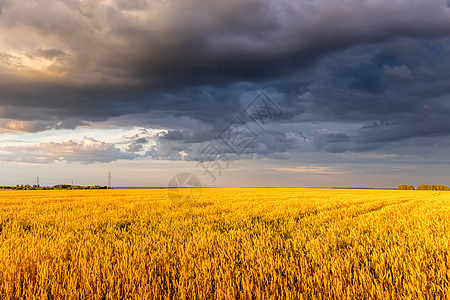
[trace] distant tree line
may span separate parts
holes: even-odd
[[[107,189],[107,186],[98,186],[100,185],[88,186],[72,185],[64,184],[57,184],[59,185],[49,186],[27,185],[5,186],[0,186],[0,189],[13,190],[83,190],[90,189],[88,190],[97,189]]]
[[[415,190],[415,187],[411,185],[410,185],[402,184],[404,185],[399,185],[397,189],[398,190]]]
[[[446,191],[450,191],[450,189],[448,186],[444,185],[435,185],[421,184],[416,190],[427,190]],[[400,190],[415,190],[415,189],[414,186],[410,185],[402,184],[404,185],[399,185],[397,189]]]

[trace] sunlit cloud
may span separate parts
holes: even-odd
[[[274,170],[281,172],[294,173],[315,174],[326,175],[343,173],[330,167],[309,166],[298,166],[300,167],[284,168],[275,168]]]

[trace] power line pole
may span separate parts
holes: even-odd
[[[39,186],[39,176],[37,176],[36,184],[38,188]]]
[[[111,174],[109,171],[107,178],[108,180],[107,189],[111,189],[111,182],[112,176],[111,178]]]

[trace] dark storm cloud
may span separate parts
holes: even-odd
[[[246,149],[248,155],[287,157],[283,153],[301,150],[301,140],[312,139],[317,147],[332,152],[372,150],[399,140],[428,135],[445,135],[449,133],[447,95],[450,90],[449,52],[450,14],[446,1],[297,1],[248,0],[244,1],[153,1],[10,1],[0,0],[0,28],[2,33],[0,56],[0,112],[2,131],[40,131],[52,128],[73,128],[89,121],[143,126],[164,130],[157,138],[157,145],[148,154],[156,157],[169,158],[180,157],[180,152],[193,153],[202,149],[203,142],[220,141],[219,134],[245,107],[259,91],[264,90],[280,105],[283,115],[258,134],[258,139]],[[328,122],[337,126],[323,131],[305,130],[306,123]],[[127,149],[131,153],[143,151],[144,141],[133,140]]]
[[[311,89],[317,102],[314,108],[319,116],[326,116],[326,120],[348,125],[345,132],[328,128],[334,133],[318,135],[316,141],[317,146],[331,152],[374,150],[407,139],[429,136],[440,138],[450,134],[449,95],[447,85],[450,79],[450,75],[447,67],[450,62],[448,54],[450,43],[449,38],[432,42],[407,39],[400,39],[383,45],[357,47],[331,56],[319,67],[320,78]],[[342,140],[336,140],[335,137],[345,135],[349,137]]]
[[[97,109],[94,103],[104,101],[115,104],[114,109],[122,112],[121,100],[127,104],[140,106],[144,101],[147,109],[152,109],[152,99],[156,98],[151,92],[206,85],[215,86],[226,85],[241,81],[252,81],[283,76],[306,66],[310,66],[322,56],[333,51],[365,42],[380,41],[399,36],[408,36],[433,38],[445,35],[450,31],[449,13],[444,2],[424,3],[420,1],[402,1],[394,3],[383,1],[371,4],[357,1],[331,2],[325,4],[317,2],[303,1],[296,3],[289,1],[246,1],[210,2],[206,5],[199,1],[135,2],[131,5],[121,1],[109,5],[95,1],[67,1],[54,2],[10,2],[0,24],[11,30],[19,26],[24,26],[38,32],[41,36],[54,35],[64,49],[48,48],[40,44],[35,51],[52,58],[59,54],[65,53],[74,57],[66,64],[67,79],[60,82],[56,80],[27,89],[32,92],[37,88],[36,95],[16,93],[15,103],[22,101],[25,105],[39,101],[42,106],[74,110],[70,105],[75,100],[68,97],[78,98],[89,119],[96,119],[89,113]],[[90,80],[93,73],[99,75],[91,81],[75,84],[74,80],[84,76]],[[115,115],[112,108],[104,112],[105,117]],[[54,98],[59,96],[59,102],[55,103]],[[85,101],[94,107],[87,108]],[[397,18],[400,11],[404,17]],[[137,13],[130,16],[129,10]],[[365,76],[374,76],[369,71]],[[118,90],[124,94],[117,95]]]

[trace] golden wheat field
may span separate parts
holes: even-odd
[[[165,189],[153,190],[37,191],[0,191],[0,299],[450,299],[450,192],[310,189],[203,189],[200,200],[170,200]]]

